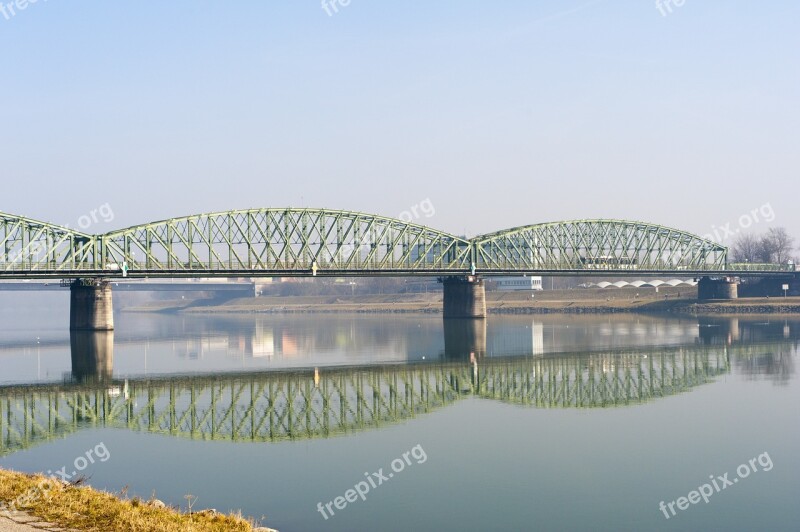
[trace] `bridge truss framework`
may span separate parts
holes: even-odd
[[[126,275],[132,277],[199,277],[346,275],[446,275],[522,273],[638,274],[680,272],[687,275],[734,271],[775,273],[786,269],[779,265],[728,265],[726,247],[684,231],[652,224],[620,220],[580,220],[524,226],[467,239],[421,225],[364,213],[319,209],[275,209],[265,208],[186,216],[95,235],[0,212],[0,278],[107,277]]]

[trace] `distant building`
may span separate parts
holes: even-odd
[[[542,281],[542,276],[524,276],[522,277],[495,277],[491,279],[496,283],[496,290],[543,290]]]

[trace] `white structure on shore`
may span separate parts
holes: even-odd
[[[644,287],[652,287],[657,288],[662,286],[673,287],[692,287],[697,285],[697,282],[692,279],[680,280],[682,279],[672,279],[667,281],[661,280],[651,280],[647,281],[641,280],[636,280],[631,282],[625,281],[610,282],[606,281],[595,283],[586,283],[578,287],[583,288],[620,288],[633,287],[637,288]]]
[[[497,290],[543,290],[542,281],[542,276],[523,276],[521,277],[495,277],[491,279],[496,283]]]

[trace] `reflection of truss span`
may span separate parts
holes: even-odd
[[[685,349],[673,354],[660,353],[643,359],[640,354],[600,357],[585,359],[544,359],[536,362],[531,371],[509,371],[508,367],[487,372],[478,392],[481,397],[543,408],[583,408],[628,406],[687,391],[694,387],[709,382],[713,377],[728,372],[727,354],[723,350]]]
[[[254,209],[183,217],[132,227],[100,235],[86,235],[40,222],[0,214],[0,276],[9,277],[114,276],[126,269],[131,277],[155,276],[190,277],[196,276],[321,275],[461,275],[471,271],[486,274],[509,272],[647,273],[739,271],[738,265],[726,265],[727,248],[687,232],[646,223],[615,220],[584,220],[532,225],[466,239],[420,225],[384,217],[356,212],[313,209]],[[775,274],[788,266],[761,265],[764,272]]]
[[[109,387],[61,385],[41,387],[0,388],[0,450],[4,454],[86,428],[113,427],[189,438],[255,442],[323,438],[401,422],[446,406],[464,397],[478,397],[540,407],[581,408],[627,406],[683,392],[728,371],[728,347],[693,347],[652,350],[645,359],[642,353],[560,357],[554,358],[484,359],[476,365],[458,363],[351,369],[326,369],[315,377],[314,372],[241,375],[219,378],[201,377],[119,383]]]

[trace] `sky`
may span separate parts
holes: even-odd
[[[130,2],[40,0],[20,8],[0,0],[0,210],[97,232],[183,215],[258,207],[324,207],[403,217],[446,231],[469,236],[532,223],[591,218],[642,220],[707,235],[728,244],[736,233],[783,226],[800,239],[798,167],[800,162],[800,7],[793,1],[608,0],[474,1],[289,0]]]

